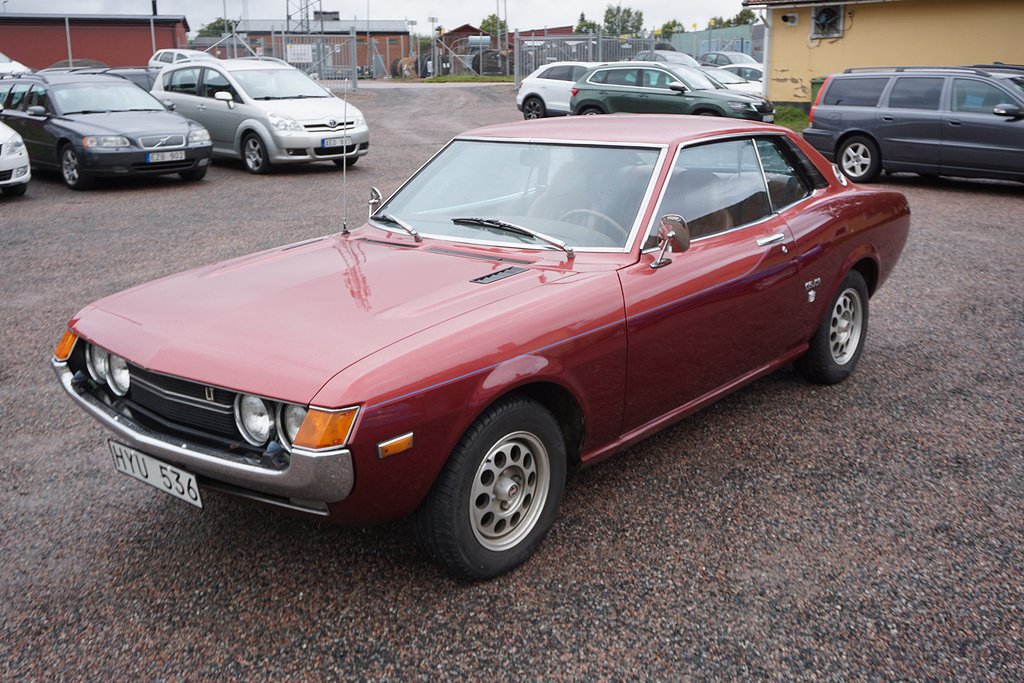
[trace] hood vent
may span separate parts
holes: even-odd
[[[470,282],[481,284],[489,284],[526,271],[528,269],[517,267],[510,267],[473,279]]]

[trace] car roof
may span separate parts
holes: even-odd
[[[722,136],[749,133],[782,133],[786,130],[773,125],[731,118],[663,115],[620,114],[616,115],[557,117],[493,125],[466,131],[455,139],[484,138],[593,143],[656,145],[670,145]]]
[[[237,58],[218,60],[219,64],[229,71],[260,70],[270,69],[295,70],[294,67],[280,60],[272,58],[254,57]]]
[[[118,76],[91,73],[65,72],[56,71],[36,74],[23,74],[17,75],[13,78],[7,78],[3,80],[19,80],[47,85],[57,85],[79,83],[127,83],[127,80]]]

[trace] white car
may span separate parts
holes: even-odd
[[[764,68],[762,64],[730,64],[721,66],[720,68],[733,72],[749,81],[756,82],[763,82]]]
[[[214,55],[203,51],[188,49],[160,49],[148,60],[148,66],[158,68],[181,62],[195,60],[214,60],[219,59]]]
[[[12,59],[0,51],[0,74],[7,74],[30,73],[33,71],[19,62]]]
[[[522,80],[517,95],[517,108],[523,113],[524,119],[536,119],[551,116],[569,115],[571,111],[569,104],[572,86],[590,68],[598,64],[590,62],[567,62],[552,62],[541,67]]]
[[[329,161],[339,166],[351,166],[368,152],[369,133],[365,118],[358,108],[342,100],[301,71],[278,59],[249,57],[237,59],[198,60],[170,65],[162,70],[151,92],[160,100],[174,105],[178,113],[203,125],[211,134],[214,156],[241,159],[251,174],[267,173],[276,165]]]
[[[751,94],[761,95],[763,87],[760,82],[752,82],[736,74],[730,70],[726,70],[721,68],[704,66],[699,68],[715,81],[728,89]]]
[[[0,189],[5,195],[18,196],[25,194],[31,175],[28,155],[22,137],[6,124],[0,122]]]

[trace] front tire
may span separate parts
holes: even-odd
[[[242,158],[247,170],[253,174],[265,174],[270,172],[271,168],[267,152],[266,147],[259,135],[253,133],[249,133],[243,138],[242,145]]]
[[[866,183],[875,180],[881,171],[881,154],[876,144],[869,138],[862,136],[853,136],[844,141],[839,147],[836,157],[843,172],[851,181],[858,183]]]
[[[345,167],[350,168],[357,163],[358,157],[347,157],[345,158],[332,160],[334,164],[339,167]]]
[[[92,188],[95,183],[94,179],[82,170],[80,158],[74,148],[71,144],[66,144],[62,149],[60,154],[61,164],[60,168],[62,177],[67,187],[73,190],[86,190]]]
[[[456,575],[469,580],[489,579],[509,571],[528,559],[543,540],[555,518],[564,487],[566,472],[566,455],[563,437],[557,421],[547,409],[531,400],[511,395],[498,402],[477,419],[460,440],[414,519],[417,541],[426,553]]]
[[[543,102],[539,97],[531,96],[525,99],[522,106],[523,116],[525,120],[530,120],[544,118],[546,117],[546,108]]]
[[[807,379],[818,384],[836,384],[846,379],[855,369],[866,342],[869,315],[867,286],[863,277],[857,270],[848,273],[810,342],[808,352],[795,362],[796,368]]]
[[[182,180],[190,182],[199,181],[203,179],[206,175],[208,170],[208,166],[204,166],[186,171],[180,172],[179,175]]]

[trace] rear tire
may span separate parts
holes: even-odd
[[[20,183],[22,184],[11,185],[3,187],[2,190],[3,194],[7,196],[22,196],[27,192],[28,183]]]
[[[857,183],[866,183],[875,180],[881,171],[881,154],[875,142],[865,136],[853,136],[843,141],[838,149],[836,156],[839,166],[848,179]]]
[[[426,554],[460,577],[470,580],[490,579],[511,570],[529,558],[543,540],[556,516],[566,477],[566,456],[563,436],[556,420],[548,410],[534,401],[518,396],[509,396],[499,401],[479,417],[462,437],[414,518],[417,541]]]
[[[854,370],[863,350],[867,335],[869,311],[867,286],[860,272],[853,270],[848,273],[810,342],[808,352],[796,361],[796,369],[809,381],[821,384],[836,384],[846,379]]]
[[[522,110],[524,119],[529,120],[538,119],[546,117],[546,108],[543,101],[538,97],[534,96],[530,96],[523,101]]]
[[[577,112],[581,115],[587,116],[590,115],[601,115],[605,113],[602,110],[596,107],[586,107]]]

